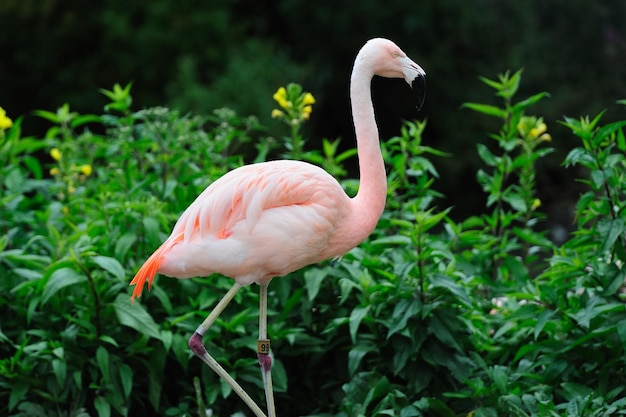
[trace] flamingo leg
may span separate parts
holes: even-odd
[[[264,284],[259,284],[260,288],[259,339],[257,345],[257,353],[262,374],[266,400],[268,415],[270,417],[276,417],[274,402],[273,390],[271,374],[272,359],[270,355],[270,341],[267,334],[267,297],[268,283]]]
[[[258,406],[245,391],[227,372],[207,351],[202,342],[202,337],[223,311],[241,287],[241,285],[235,283],[227,293],[218,303],[203,323],[198,328],[191,337],[188,343],[191,350],[220,377],[229,384],[233,390],[248,406],[257,417],[267,417]]]

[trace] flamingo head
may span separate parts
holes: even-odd
[[[362,62],[370,65],[375,75],[391,78],[403,78],[413,89],[417,97],[417,107],[419,111],[422,108],[425,97],[425,71],[416,63],[407,56],[396,44],[389,40],[381,38],[376,38],[368,41],[359,54],[364,62]]]

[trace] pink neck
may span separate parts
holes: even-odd
[[[375,227],[384,209],[386,200],[387,186],[386,174],[379,141],[379,136],[371,96],[371,83],[373,75],[370,69],[360,63],[357,57],[352,74],[351,83],[351,97],[352,111],[356,133],[359,162],[360,182],[359,191],[353,200],[355,212],[365,239]]]

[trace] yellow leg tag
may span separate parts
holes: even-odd
[[[271,340],[268,339],[264,340],[258,340],[257,343],[257,352],[261,354],[269,354],[270,352],[270,341]]]

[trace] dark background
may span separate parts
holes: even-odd
[[[268,116],[275,105],[270,96],[279,86],[298,81],[318,99],[305,135],[312,138],[308,145],[312,149],[320,139],[342,137],[346,148],[354,143],[348,96],[349,74],[354,56],[367,39],[380,36],[392,39],[428,72],[425,108],[417,114],[411,94],[401,80],[375,79],[373,95],[383,139],[398,133],[402,119],[428,118],[424,144],[452,153],[453,157],[433,159],[442,176],[434,187],[447,195],[441,206],[454,206],[453,218],[478,213],[485,200],[474,178],[479,165],[474,144],[488,142],[487,133],[499,130],[499,122],[459,107],[464,101],[499,103],[492,90],[477,80],[480,75],[492,78],[505,71],[525,68],[518,100],[544,90],[552,96],[530,110],[544,117],[557,151],[538,165],[538,186],[551,222],[569,224],[568,203],[577,195],[572,171],[559,166],[568,150],[578,142],[558,121],[564,116],[594,115],[607,108],[606,121],[624,117],[624,109],[614,102],[626,97],[626,2],[575,0],[472,0],[423,1],[405,0],[338,2],[291,0],[270,1],[132,0],[1,0],[0,5],[0,104],[12,118],[25,115],[25,134],[42,135],[48,125],[30,114],[35,109],[53,110],[67,101],[78,113],[100,113],[107,100],[96,90],[133,81],[134,109],[161,104],[196,113],[207,113],[217,107],[229,106],[241,113],[258,115],[272,136],[286,133]]]

